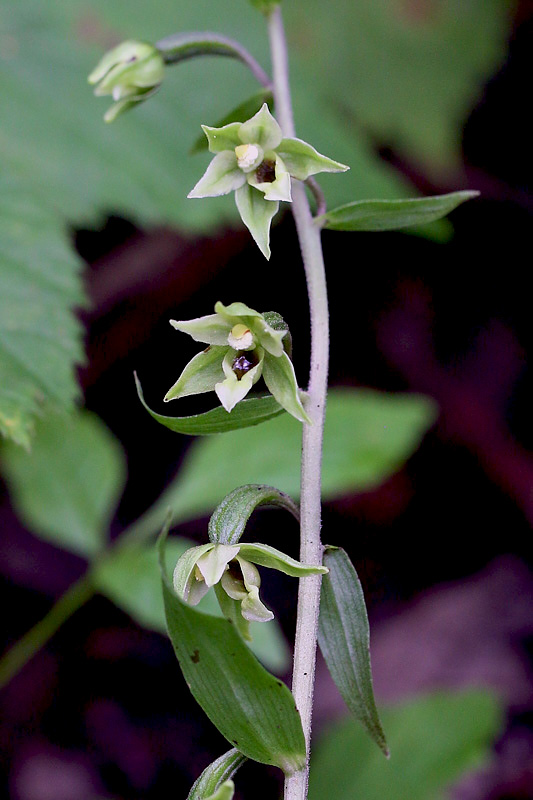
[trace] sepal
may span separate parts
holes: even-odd
[[[267,260],[270,260],[270,229],[272,220],[279,208],[279,201],[267,201],[262,193],[252,187],[246,180],[246,176],[242,173],[245,182],[235,192],[236,205],[243,222],[250,232],[257,245]]]
[[[234,151],[225,150],[225,151],[217,153],[208,166],[206,171],[202,177],[189,193],[187,198],[197,198],[214,197],[224,195],[236,190],[243,186],[246,181],[246,176],[238,166],[237,162],[237,158]]]
[[[311,424],[311,421],[302,404],[293,365],[287,354],[283,353],[279,358],[274,358],[268,355],[265,356],[263,367],[263,376],[268,389],[280,405],[299,421]]]
[[[290,175],[300,180],[305,180],[312,175],[324,172],[346,172],[350,167],[321,154],[314,148],[306,142],[297,138],[285,138],[281,142],[276,150],[283,160]]]
[[[177,381],[169,390],[164,398],[164,403],[182,397],[214,391],[216,384],[225,377],[221,364],[226,348],[218,346],[209,346],[208,348],[195,356],[191,360],[186,366]]]
[[[282,132],[280,126],[270,112],[267,103],[264,103],[259,111],[250,119],[243,123],[240,128],[239,135],[241,143],[257,144],[262,148],[264,152],[276,149],[282,140]]]

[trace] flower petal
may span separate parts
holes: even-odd
[[[250,143],[259,145],[264,151],[276,149],[282,140],[282,132],[279,125],[270,112],[266,103],[264,103],[260,110],[250,119],[242,124],[239,133],[239,138],[242,143]]]
[[[178,379],[164,397],[164,402],[168,402],[174,399],[191,395],[214,391],[216,383],[223,379],[224,375],[222,367],[222,361],[227,351],[227,347],[219,346],[209,346],[206,350],[196,355],[186,366]]]
[[[195,571],[196,561],[203,555],[208,552],[214,547],[213,543],[208,543],[197,547],[192,547],[185,551],[178,561],[174,570],[173,577],[173,583],[176,593],[188,602],[192,586],[196,582]],[[202,598],[198,598],[197,602]],[[205,583],[203,581],[198,583]]]
[[[208,587],[211,587],[219,582],[228,564],[239,553],[239,545],[229,545],[215,544],[210,550],[206,552],[197,559],[196,566],[201,573]]]
[[[263,376],[268,389],[277,401],[281,405],[293,416],[301,422],[311,422],[302,405],[293,365],[286,353],[282,353],[281,357],[274,357],[269,354],[264,355]]]
[[[254,317],[261,318],[261,314],[243,303],[237,302],[232,303],[228,306],[224,306],[219,300],[215,305],[215,309],[216,313],[225,318],[230,325],[230,329],[236,322],[235,317]]]
[[[252,587],[247,596],[241,603],[241,611],[243,618],[249,621],[264,622],[271,621],[274,617],[274,614],[262,603],[259,597],[259,591],[257,587]]]
[[[212,345],[228,345],[228,336],[234,323],[215,313],[190,320],[182,321],[170,320],[170,324],[177,330],[188,334],[196,341]]]
[[[233,151],[224,150],[216,155],[213,159],[202,177],[188,195],[188,198],[197,198],[212,197],[227,194],[241,187],[246,181],[246,176],[239,168],[237,164],[237,157]]]
[[[268,182],[258,182],[256,172],[247,174],[247,182],[254,187],[263,193],[266,200],[273,201],[292,201],[291,192],[291,177],[283,161],[276,152],[275,157],[275,177],[274,181]]]
[[[240,122],[233,122],[219,128],[203,125],[201,126],[207,138],[209,151],[216,154],[225,151],[234,151],[235,147],[241,144],[238,133],[242,125]]]
[[[242,173],[246,183],[235,191],[236,204],[242,219],[262,253],[268,260],[270,256],[270,250],[269,241],[271,220],[278,210],[279,206],[278,201],[267,201],[261,192],[255,189],[246,182],[246,176]]]
[[[328,572],[327,568],[323,566],[315,566],[302,563],[293,559],[284,553],[268,545],[257,543],[241,543],[238,559],[239,563],[246,562],[251,562],[269,568],[275,569],[293,577],[303,577],[315,574],[324,574]]]
[[[226,355],[223,361],[223,369],[226,376],[225,380],[215,385],[215,391],[226,411],[230,412],[248,393],[252,387],[259,379],[261,375],[264,357],[264,352],[261,347],[256,349],[260,352],[260,359],[258,364],[238,379],[232,368],[232,364],[235,357],[234,351],[229,350]]]
[[[300,180],[305,180],[310,176],[322,172],[342,172],[347,171],[349,167],[339,162],[333,160],[319,153],[310,145],[306,142],[296,138],[284,138],[277,149],[277,152],[283,160],[290,175]]]

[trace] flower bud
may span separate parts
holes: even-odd
[[[111,122],[121,113],[135,104],[146,99],[157,91],[163,79],[165,66],[163,57],[154,45],[139,41],[129,40],[119,45],[107,53],[101,60],[88,78],[89,83],[95,85],[95,96],[111,95],[116,102],[106,113],[104,117],[105,121]]]

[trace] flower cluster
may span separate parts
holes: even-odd
[[[88,78],[89,84],[96,84],[95,95],[111,95],[115,102],[104,115],[105,122],[112,122],[119,114],[152,96],[159,88],[163,80],[165,64],[162,55],[154,45],[129,39],[108,52],[100,61]]]
[[[309,575],[326,573],[328,568],[302,564],[276,549],[264,544],[241,544],[229,545],[212,542],[187,550],[177,562],[174,572],[174,587],[179,596],[192,605],[197,605],[210,588],[219,584],[225,596],[239,605],[241,617],[248,622],[253,621],[264,622],[273,619],[273,614],[259,599],[260,577],[256,564],[277,570],[294,577],[304,577]]]
[[[236,204],[242,219],[265,257],[270,258],[269,236],[271,220],[278,210],[280,201],[291,201],[291,178],[306,180],[309,176],[322,172],[345,172],[348,167],[317,152],[311,145],[297,138],[283,138],[281,129],[265,103],[253,117],[244,123],[234,122],[220,128],[201,126],[207,138],[210,152],[215,154],[205,173],[189,194],[188,198],[201,198],[223,195],[235,191]]]
[[[293,366],[284,346],[288,336],[288,330],[279,316],[273,312],[262,314],[237,301],[226,307],[219,301],[215,306],[215,313],[187,321],[169,321],[175,329],[189,334],[195,340],[209,345],[205,350],[195,356],[186,366],[178,379],[165,396],[165,402],[185,396],[215,391],[226,411],[230,412],[247,394],[260,377],[264,378],[267,387],[279,404],[300,421],[310,422],[302,404]]]

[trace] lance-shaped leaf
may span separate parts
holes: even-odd
[[[231,431],[256,425],[266,421],[281,414],[285,411],[272,396],[261,396],[243,400],[229,413],[222,407],[218,407],[210,411],[195,415],[180,417],[172,417],[159,414],[151,409],[145,402],[141,386],[137,376],[135,376],[137,391],[140,401],[151,416],[158,422],[173,431],[179,433],[193,435],[205,435]]]
[[[212,795],[227,781],[232,778],[241,765],[247,760],[245,756],[236,749],[233,748],[211,763],[202,773],[193,785],[186,800],[204,800]]]
[[[318,634],[319,645],[329,670],[346,704],[384,753],[388,756],[387,744],[376,707],[373,692],[369,644],[369,628],[363,592],[356,572],[343,548],[326,548],[324,563],[330,571],[322,580]]]
[[[249,650],[231,623],[224,619],[208,616],[184,603],[174,592],[164,569],[164,548],[166,533],[164,529],[159,545],[165,607],[169,635],[186,681],[193,695],[213,723],[226,738],[246,756],[260,762],[280,767],[288,775],[303,767],[305,761],[305,741],[300,719],[293,697],[287,687],[264,669]]]
[[[315,218],[315,223],[325,228],[333,230],[378,232],[405,228],[437,221],[451,212],[462,203],[479,195],[478,191],[459,191],[443,195],[420,198],[396,200],[367,200],[357,201],[341,206]]]
[[[297,505],[288,495],[273,487],[259,484],[252,484],[236,488],[225,497],[217,507],[210,518],[208,530],[209,537],[212,542],[229,545],[238,544],[249,518],[255,509],[263,505],[277,506],[288,510],[295,518],[299,520],[299,510]]]

